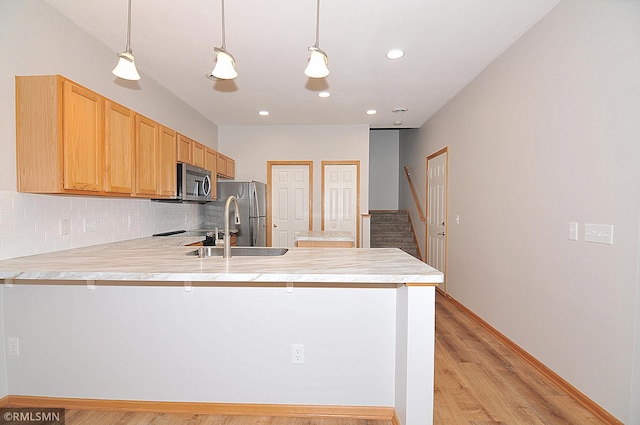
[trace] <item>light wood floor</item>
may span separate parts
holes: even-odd
[[[491,424],[566,425],[605,424],[574,399],[565,393],[465,313],[439,293],[436,297],[435,393],[434,425]]]
[[[133,413],[121,412],[109,412],[74,410],[67,410],[66,415],[66,425],[391,425],[391,421],[360,420],[352,419],[304,418],[246,416],[228,416],[176,414]]]
[[[604,424],[581,405],[554,385],[466,314],[439,293],[436,298],[435,391],[434,425],[487,425],[492,424],[525,425],[569,425]],[[391,421],[375,421],[371,420],[234,416],[136,413],[68,410],[66,414],[66,425],[391,425]]]

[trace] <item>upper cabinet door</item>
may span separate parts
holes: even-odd
[[[235,179],[235,160],[229,157],[226,157],[226,172],[225,176],[231,179]]]
[[[192,145],[193,159],[193,165],[201,168],[205,168],[205,146],[199,143],[193,141]]]
[[[217,152],[214,150],[206,147],[205,152],[205,168],[211,172],[212,185],[211,192],[211,199],[216,201],[217,197]]]
[[[135,195],[142,196],[153,197],[157,195],[158,182],[159,142],[159,124],[139,114],[135,114],[135,150],[136,154],[135,187]],[[175,144],[174,146],[174,156],[175,154]]]
[[[102,177],[103,157],[102,131],[103,107],[102,98],[97,94],[66,79],[63,83],[63,147],[64,169],[64,189],[102,192]]]
[[[160,126],[158,169],[159,174],[158,183],[158,190],[157,195],[160,197],[175,197],[177,194],[177,178],[176,155],[176,132],[164,126]]]
[[[226,174],[226,166],[227,164],[225,155],[219,152],[217,152],[217,163],[216,167],[217,175],[221,176],[225,176]]]
[[[105,100],[105,129],[104,152],[105,165],[104,182],[104,191],[110,193],[131,194],[134,190],[133,184],[134,178],[134,160],[135,156],[134,141],[134,122],[133,111],[109,100]]]
[[[177,147],[177,161],[180,162],[190,164],[192,163],[192,140],[182,134],[178,134]]]

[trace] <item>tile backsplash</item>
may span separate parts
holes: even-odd
[[[143,199],[29,194],[5,191],[0,191],[0,260],[29,255],[118,241],[149,236],[155,233],[181,229],[187,230],[202,227],[205,221],[203,205],[188,203],[183,204],[155,202]]]

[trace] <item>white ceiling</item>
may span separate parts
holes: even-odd
[[[214,82],[204,77],[214,66],[213,46],[221,46],[221,0],[132,0],[132,25],[131,44],[141,78],[151,78],[218,125],[240,125],[367,124],[372,128],[418,128],[510,45],[557,4],[556,0],[320,0],[320,47],[328,53],[330,74],[325,80],[308,79],[303,73],[308,57],[307,47],[315,43],[316,0],[226,0],[226,48],[235,56],[239,75],[235,80]],[[104,44],[115,54],[124,50],[126,41],[127,0],[45,0]],[[386,50],[400,47],[407,52],[404,58],[394,61],[385,58]],[[318,98],[318,91],[326,88],[332,95],[328,98]],[[397,107],[409,108],[405,113],[390,112]],[[366,109],[377,109],[377,115],[365,115]],[[267,117],[258,116],[258,110],[270,111]],[[392,125],[397,119],[404,122],[399,126]]]

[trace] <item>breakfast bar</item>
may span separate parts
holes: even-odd
[[[261,412],[320,412],[327,417],[344,415],[383,419],[387,415],[404,425],[432,424],[433,413],[434,310],[435,286],[443,281],[443,274],[398,249],[292,248],[281,255],[264,256],[200,257],[194,255],[193,237],[145,238],[0,261],[0,279],[4,279],[4,311],[7,336],[20,339],[20,355],[7,358],[9,391],[13,395],[66,399],[196,403],[214,406],[260,406]],[[303,356],[292,354],[293,347],[303,347]]]

